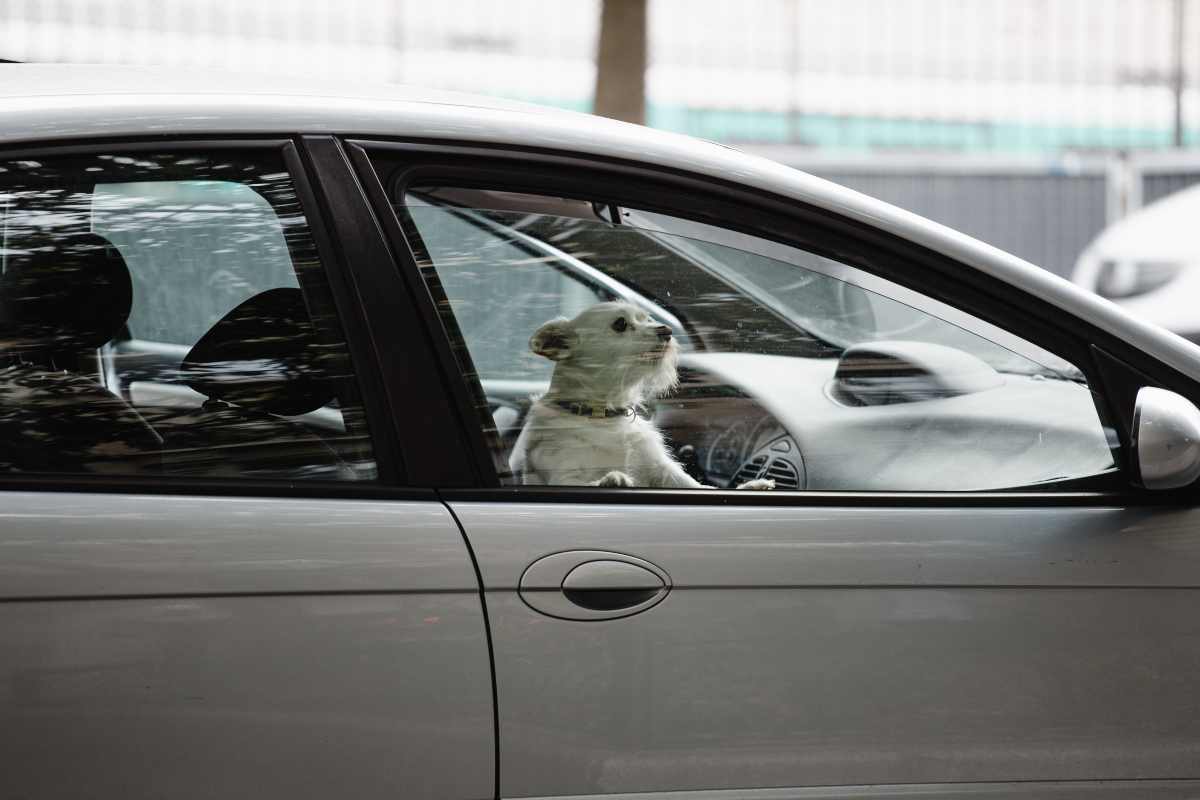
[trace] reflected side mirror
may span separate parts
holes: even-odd
[[[1142,387],[1137,394],[1133,419],[1133,450],[1143,487],[1153,490],[1165,490],[1181,488],[1192,484],[1200,475],[1200,410],[1188,399],[1174,392],[1152,387]]]

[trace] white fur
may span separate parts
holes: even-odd
[[[526,484],[658,487],[662,488],[712,488],[695,481],[671,456],[658,429],[649,420],[632,413],[609,417],[580,416],[555,405],[555,401],[584,404],[594,409],[631,409],[676,387],[678,347],[673,338],[661,335],[666,329],[632,304],[611,302],[592,306],[570,320],[561,317],[546,323],[533,334],[529,346],[536,353],[556,362],[549,390],[533,403],[510,459],[510,467]],[[774,481],[760,479],[741,484],[737,489],[773,489]],[[625,319],[625,331],[614,330],[616,320]]]

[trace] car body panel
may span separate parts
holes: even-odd
[[[328,500],[299,498],[232,497],[228,498],[113,494],[6,492],[4,513],[6,523],[0,531],[0,599],[266,593],[403,591],[472,593],[479,590],[462,537],[445,507],[435,501]]]
[[[976,796],[991,797],[1195,796],[1200,775],[1200,653],[1198,513],[1188,508],[1122,508],[1099,496],[983,498],[992,508],[953,499],[854,497],[809,506],[804,495],[745,497],[712,492],[702,505],[677,492],[659,506],[617,494],[513,503],[512,491],[440,504],[432,493],[374,500],[252,497],[248,480],[223,486],[240,497],[75,491],[64,477],[47,492],[6,491],[0,542],[0,737],[6,789],[22,795],[203,796],[255,793],[263,796],[558,797],[589,795],[665,800]],[[344,135],[416,142],[435,158],[441,143],[558,154],[582,165],[599,159],[698,176],[717,188],[733,184],[825,211],[955,259],[968,282],[989,275],[1107,331],[1188,378],[1200,380],[1200,348],[1142,323],[1036,267],[919,217],[786,167],[712,144],[591,117],[492,100],[402,89],[269,84],[247,88],[245,78],[102,67],[5,65],[0,143],[10,154],[133,138],[168,150],[174,141]],[[658,603],[623,619],[566,620],[539,614],[518,596],[521,574],[540,557],[571,550],[597,550],[648,561],[670,576],[672,590]],[[338,141],[301,142],[315,194],[330,210],[329,251],[343,256],[359,312],[401,285],[381,232],[367,213]],[[375,361],[398,415],[411,387],[381,368],[387,358],[451,352],[434,325],[433,338],[394,336]],[[418,413],[398,420],[438,444],[464,439],[447,415],[435,426]],[[364,311],[374,330],[348,334],[352,344],[391,331]]]
[[[500,723],[502,797],[839,784],[1160,778],[1195,778],[1200,756],[1200,619],[1192,612],[1200,583],[1200,541],[1196,511],[1113,508],[748,507],[452,501],[451,505],[472,540],[486,589],[494,640]],[[567,544],[644,558],[670,574],[674,588],[659,605],[621,621],[575,622],[541,616],[522,602],[515,589],[527,565]]]
[[[438,502],[243,498],[8,492],[0,534],[0,740],[6,793],[34,797],[74,795],[83,787],[96,796],[141,797],[239,795],[252,785],[259,796],[338,797],[352,785],[354,797],[492,797],[494,789],[492,688],[485,627],[476,578],[460,530]]]

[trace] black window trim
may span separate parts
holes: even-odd
[[[407,274],[408,246],[385,235],[391,211],[380,219],[371,200],[372,182],[357,175],[340,141],[330,136],[302,136],[301,143],[326,207],[333,209],[329,220],[347,260],[353,262],[352,278],[357,304],[365,324],[364,339],[369,340],[381,381],[381,398],[391,430],[409,467],[405,481],[410,485],[441,487],[471,487],[479,482],[476,454],[468,450],[469,429],[444,400],[462,380],[449,374],[435,348],[440,341],[423,318],[423,304]]]
[[[355,292],[355,281],[347,248],[336,246],[329,209],[317,193],[310,175],[308,152],[302,152],[295,142],[289,141],[283,147],[285,165],[291,175],[300,204],[304,211],[319,259],[323,267],[349,352],[352,368],[357,379],[376,463],[379,483],[405,485],[406,472],[389,411],[382,403],[381,380],[379,372],[379,358],[371,344],[360,303]]]
[[[380,395],[370,387],[379,381],[375,354],[363,347],[362,318],[358,305],[345,292],[346,268],[336,256],[339,249],[329,235],[325,211],[315,199],[310,170],[302,160],[295,137],[274,135],[237,137],[170,136],[93,138],[86,140],[51,140],[0,145],[0,159],[51,158],[107,153],[250,151],[259,150],[276,154],[284,165],[295,190],[331,290],[364,406],[379,477],[375,482],[313,481],[142,475],[95,475],[83,473],[0,473],[0,491],[44,491],[117,493],[135,495],[171,494],[213,496],[240,496],[414,500],[437,500],[432,488],[407,485],[403,478],[395,438],[390,432],[392,416],[372,407],[371,398]]]
[[[647,502],[824,505],[875,498],[886,504],[957,505],[970,498],[969,504],[1192,504],[1198,490],[1152,493],[1138,488],[1128,459],[1130,436],[1126,414],[1114,413],[1108,398],[1128,396],[1128,388],[1109,387],[1097,362],[1097,352],[1130,365],[1154,384],[1200,400],[1199,385],[1120,339],[993,277],[971,269],[971,282],[963,281],[963,266],[948,257],[869,226],[795,200],[720,179],[621,159],[584,156],[548,150],[462,142],[348,137],[345,142],[391,241],[404,244],[404,234],[389,201],[401,187],[420,181],[589,198],[680,216],[724,227],[826,255],[952,305],[1022,337],[1078,366],[1096,393],[1102,422],[1117,429],[1121,442],[1115,454],[1120,472],[1095,477],[1091,492],[1064,487],[1064,491],[945,492],[923,493],[803,492],[777,495],[718,491],[698,493],[679,490],[501,487],[474,417],[472,397],[461,374],[452,382],[457,404],[474,442],[479,473],[487,478],[479,487],[452,490],[453,497],[514,501],[553,500],[576,502]],[[437,313],[436,298],[424,291],[415,294],[431,327],[442,332],[437,347],[443,362],[453,364],[447,333]],[[920,261],[921,269],[908,271],[881,265],[880,255],[894,257],[898,264]],[[414,254],[408,251],[400,261],[413,279],[421,280]],[[804,226],[825,243],[798,238],[795,227]],[[846,253],[828,245],[854,241],[854,252]],[[386,177],[375,170],[381,158],[392,163]],[[692,205],[685,209],[671,203],[671,197],[686,197]],[[861,251],[875,256],[864,263]]]
[[[624,504],[664,506],[835,507],[917,507],[950,508],[1005,507],[1136,507],[1145,506],[1190,507],[1195,505],[1195,495],[1175,492],[1152,493],[1148,492],[1092,491],[1035,492],[1027,491],[967,492],[879,492],[845,491],[754,492],[723,489],[707,490],[637,488],[618,488],[527,486],[504,486],[498,487],[437,489],[438,495],[446,502],[556,503],[578,505]]]
[[[475,399],[457,367],[457,362],[451,348],[452,337],[446,331],[444,320],[437,310],[437,301],[421,274],[413,249],[388,200],[386,192],[365,151],[354,143],[347,143],[347,151],[361,186],[373,207],[394,257],[399,274],[403,276],[406,294],[412,298],[417,309],[412,321],[420,320],[424,340],[432,347],[432,362],[426,373],[429,379],[435,378],[451,402],[442,406],[454,428],[459,433],[461,445],[455,442],[443,441],[441,451],[453,446],[455,454],[468,465],[459,470],[460,475],[469,473],[471,481],[444,481],[434,484],[441,488],[469,488],[481,485],[499,485],[490,450],[475,412]],[[439,430],[428,429],[430,435],[439,436]]]

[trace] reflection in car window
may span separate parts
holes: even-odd
[[[96,154],[0,162],[0,439],[0,468],[11,471],[370,481],[376,472],[353,372],[298,200],[277,153],[223,151],[219,158],[193,153]]]
[[[491,221],[487,216],[475,211],[431,204],[420,204],[421,233],[431,258],[441,267],[437,274],[466,340],[476,342],[472,355],[477,369],[486,376],[548,381],[551,364],[531,353],[526,346],[530,334],[542,321],[559,315],[572,316],[593,303],[614,298],[613,294],[578,270],[572,271],[563,260],[540,246],[540,240],[525,238],[518,230]]]
[[[239,300],[270,288],[298,286],[284,234],[284,224],[265,197],[248,184],[227,180],[177,180],[99,183],[91,195],[91,229],[111,242],[123,254],[138,294],[127,322],[131,338],[180,344],[194,343]],[[153,241],[147,241],[147,222],[153,220]]]
[[[1084,378],[1079,370],[1065,360],[942,304],[880,281],[862,271],[821,256],[700,223],[642,211],[626,210],[621,218],[624,224],[640,227],[665,246],[679,250],[696,263],[701,264],[841,349],[861,342],[885,339],[906,339],[946,345],[970,352],[1003,372],[1016,372],[1075,380]],[[898,298],[905,298],[916,306],[907,305]]]
[[[477,391],[483,425],[506,483],[685,488],[724,487],[754,490],[963,491],[1045,486],[1115,470],[1110,441],[1082,372],[1055,354],[945,304],[828,258],[739,233],[603,203],[449,187],[417,187],[396,204],[455,341],[463,373]],[[610,281],[605,291],[579,293],[578,286],[596,287],[595,271]]]

